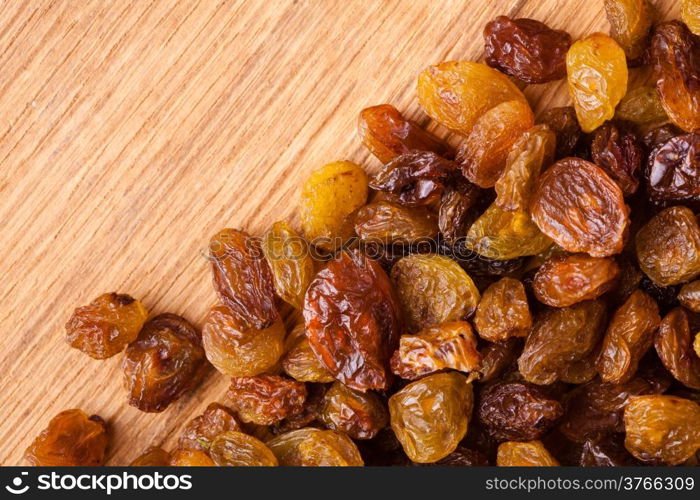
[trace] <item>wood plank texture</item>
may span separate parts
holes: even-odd
[[[356,136],[356,115],[363,107],[388,101],[441,135],[447,134],[420,112],[415,95],[416,76],[425,66],[447,59],[481,59],[483,25],[498,14],[536,18],[575,36],[608,29],[600,0],[246,0],[0,0],[0,361],[0,464],[19,465],[24,449],[55,413],[75,406],[103,416],[112,424],[111,464],[126,464],[149,445],[173,446],[184,423],[225,392],[227,379],[213,372],[198,390],[159,414],[144,414],[126,404],[121,375],[121,355],[100,363],[65,345],[63,327],[73,308],[108,290],[139,296],[153,314],[168,311],[181,314],[200,326],[207,308],[215,302],[204,252],[209,236],[222,227],[241,227],[257,234],[284,217],[296,224],[299,187],[309,172],[335,159],[350,159],[375,170],[379,163],[368,155]],[[536,111],[568,102],[563,82],[528,87],[525,92]],[[678,17],[678,1],[656,0],[663,17]]]

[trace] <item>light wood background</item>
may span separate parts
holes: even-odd
[[[73,309],[106,291],[120,291],[140,298],[153,313],[181,313],[200,327],[206,310],[215,301],[204,251],[210,235],[222,227],[241,227],[258,234],[276,220],[288,217],[295,225],[299,188],[309,172],[332,160],[351,159],[373,170],[379,163],[368,155],[356,136],[356,115],[365,106],[388,102],[442,134],[421,112],[415,98],[415,78],[422,68],[442,60],[482,58],[484,24],[498,14],[536,18],[578,37],[592,31],[608,31],[601,0],[249,0],[0,0],[0,409],[0,464],[19,465],[25,448],[56,412],[78,407],[109,419],[113,432],[109,464],[126,464],[149,445],[174,446],[182,425],[226,391],[227,378],[213,372],[198,390],[159,414],[144,414],[126,404],[121,375],[121,354],[100,363],[65,345],[63,326]],[[568,102],[563,82],[525,89],[536,110]],[[679,17],[677,0],[656,0],[663,17]]]

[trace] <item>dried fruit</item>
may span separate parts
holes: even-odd
[[[129,404],[144,412],[161,412],[174,401],[193,388],[200,382],[205,370],[205,356],[200,332],[184,318],[173,314],[161,314],[146,322],[136,340],[127,347],[123,363],[124,379],[128,394]]]
[[[215,462],[204,451],[192,449],[179,449],[172,453],[170,466],[189,467],[211,467],[216,466]]]
[[[47,427],[34,440],[25,452],[24,459],[29,465],[36,466],[58,467],[63,466],[98,466],[104,464],[106,447],[108,443],[107,426],[103,419],[96,415],[89,416],[80,409],[72,409],[61,412],[52,418]]]
[[[302,411],[307,394],[306,388],[303,383],[275,375],[262,374],[254,377],[235,377],[231,379],[231,384],[226,394],[226,404],[234,410],[243,422],[261,425],[271,425]]]
[[[498,448],[497,461],[497,466],[535,466],[539,467],[548,466],[560,466],[559,462],[550,454],[544,446],[541,441],[519,442],[508,441],[500,444]]]
[[[658,202],[687,202],[696,203],[700,202],[700,134],[687,134],[674,137],[654,149],[649,158],[647,173],[647,190],[652,199]]]
[[[543,83],[564,78],[566,74],[565,56],[571,44],[571,36],[564,31],[551,29],[543,23],[532,19],[511,19],[505,16],[500,16],[486,25],[484,32],[486,59],[487,64],[530,84]]]
[[[647,131],[643,136],[642,140],[647,150],[651,151],[667,142],[672,138],[684,134],[683,131],[671,123],[666,123]]]
[[[384,201],[380,201],[365,206],[357,212],[355,220],[355,231],[362,241],[387,245],[398,243],[409,244],[417,241],[430,239],[436,237],[438,232],[437,218],[426,207],[406,207]]]
[[[475,185],[460,176],[453,186],[449,186],[445,191],[441,199],[439,208],[438,223],[439,230],[445,242],[452,245],[456,243],[458,239],[466,236],[469,227],[473,221],[474,217],[472,209],[477,203],[481,194],[481,190]]]
[[[693,341],[694,334],[691,330],[689,314],[683,308],[676,308],[663,318],[656,334],[654,341],[657,354],[665,367],[673,376],[677,380],[691,389],[700,390],[700,358],[694,350]]]
[[[680,21],[671,21],[659,24],[654,28],[651,44],[651,59],[654,69],[656,84],[663,106],[672,122],[687,132],[700,132],[700,39],[695,35]]]
[[[389,385],[388,361],[396,346],[402,328],[400,306],[390,280],[379,264],[358,252],[342,252],[320,271],[310,285],[305,298],[304,311],[306,334],[313,351],[328,371],[337,379],[352,388],[362,391],[370,389],[386,389]]]
[[[616,439],[607,438],[599,441],[588,440],[583,444],[579,461],[579,465],[586,467],[607,467],[630,466],[639,465],[637,461],[629,454],[620,440]]]
[[[285,373],[294,379],[301,382],[310,382],[325,383],[334,382],[334,378],[318,359],[311,348],[309,341],[305,334],[304,325],[300,323],[290,334],[287,339],[287,351],[282,361],[282,367]]]
[[[480,366],[481,357],[477,349],[477,342],[470,325],[464,321],[456,321],[443,323],[425,328],[414,335],[401,335],[398,349],[391,358],[391,370],[401,378],[414,380],[430,373],[447,369],[451,369],[466,372],[474,371]]]
[[[283,353],[285,332],[284,324],[279,318],[266,329],[260,330],[241,326],[237,317],[229,307],[222,305],[210,308],[202,332],[202,340],[207,359],[220,372],[230,376],[255,376],[268,370],[275,365]]]
[[[548,109],[543,112],[540,117],[540,122],[547,125],[556,135],[556,159],[560,159],[572,156],[581,137],[582,133],[576,114],[575,108],[570,106],[565,107],[557,107]]]
[[[648,43],[650,29],[654,20],[654,9],[648,0],[605,0],[604,4],[607,17],[611,27],[611,35],[619,44],[623,48],[628,59],[632,61],[639,59],[642,55]]]
[[[264,443],[252,436],[236,431],[228,431],[219,435],[212,441],[210,449],[210,455],[215,464],[219,466],[278,466],[278,461],[274,454]]]
[[[664,109],[655,86],[646,85],[630,89],[617,106],[615,114],[615,119],[628,121],[637,124],[644,124],[669,120]]]
[[[429,466],[433,465],[438,466],[461,467],[484,466],[488,466],[490,465],[488,457],[483,453],[475,449],[458,446],[456,450],[444,458],[432,464],[415,464],[418,465]]]
[[[436,462],[452,453],[466,433],[473,406],[473,394],[471,385],[464,376],[454,372],[431,375],[408,385],[388,399],[391,425],[405,452],[412,461],[420,463]]]
[[[465,135],[469,133],[475,121],[488,110],[503,102],[516,99],[525,100],[523,94],[506,76],[484,64],[465,61],[447,61],[428,68],[419,75],[417,88],[420,105],[430,117],[448,128]]]
[[[542,303],[555,307],[567,307],[579,302],[594,299],[610,290],[617,284],[620,273],[620,268],[613,258],[592,257],[585,254],[574,254],[554,257],[546,261],[538,270],[534,278],[532,285],[535,297]]]
[[[491,342],[501,342],[513,337],[526,337],[532,325],[532,318],[529,308],[525,289],[521,282],[512,278],[505,277],[488,287],[484,293],[477,308],[474,320],[474,325],[480,337]]]
[[[625,443],[627,450],[640,460],[675,465],[680,464],[695,454],[700,447],[700,405],[688,399],[665,395],[650,395],[633,397],[625,409],[624,418],[626,436]]]
[[[566,58],[569,91],[573,100],[579,122],[584,132],[591,132],[614,116],[615,108],[626,93],[628,77],[627,64],[624,51],[612,38],[601,33],[594,33],[575,42],[568,51]]]
[[[171,457],[169,453],[161,448],[157,447],[149,447],[146,451],[129,464],[129,467],[165,467],[170,465]]]
[[[520,99],[516,99],[499,104],[488,110],[476,120],[469,134],[460,147],[456,160],[460,166],[463,174],[469,181],[483,188],[493,187],[503,172],[510,149],[523,132],[534,125],[534,116],[527,102]]]
[[[188,422],[181,434],[178,444],[178,449],[208,451],[212,441],[217,436],[228,431],[240,431],[241,427],[236,417],[230,409],[218,403],[210,403],[203,413]]]
[[[469,275],[454,261],[446,257],[433,254],[413,254],[399,260],[392,268],[391,274],[404,314],[409,332],[417,332],[422,329],[436,324],[468,318],[475,310],[480,298],[478,290]]]
[[[128,343],[132,342],[137,336],[149,314],[141,302],[126,294],[108,293],[100,296],[87,305],[76,309],[66,325],[66,340],[73,347],[96,359],[106,359],[122,351]]]
[[[614,314],[609,324],[603,340],[600,356],[597,361],[597,369],[602,381],[618,384],[624,383],[630,380],[636,372],[640,361],[642,357],[652,345],[654,334],[661,320],[656,302],[648,295],[640,290],[635,290],[621,307]]]
[[[529,441],[540,438],[552,428],[563,414],[563,408],[558,401],[548,396],[536,386],[527,383],[515,382],[501,382],[486,387],[481,393],[478,404],[478,418],[492,437],[499,441]]]
[[[479,371],[481,373],[480,382],[487,382],[498,378],[504,371],[513,366],[516,366],[517,359],[522,349],[522,341],[518,338],[511,338],[504,342],[494,343],[488,343],[481,351],[482,359]]]
[[[634,132],[628,127],[607,122],[597,129],[594,133],[591,145],[591,155],[593,162],[604,170],[619,186],[625,196],[629,196],[635,193],[639,185],[639,179],[644,153],[641,143]]]
[[[586,301],[567,308],[545,310],[537,317],[532,330],[527,338],[524,349],[518,361],[519,371],[528,382],[543,385],[550,384],[558,380],[571,383],[582,383],[588,380],[572,380],[573,375],[570,370],[575,369],[578,362],[589,366],[593,369],[583,377],[589,380],[596,374],[591,357],[597,355],[596,348],[602,336],[606,317],[605,305],[600,301]]]
[[[557,162],[540,177],[531,204],[532,217],[539,229],[561,247],[570,252],[584,252],[594,257],[605,257],[618,253],[622,250],[629,222],[628,217],[629,209],[625,204],[620,188],[601,168],[589,162],[576,158],[568,158]]]
[[[360,466],[364,465],[362,458],[357,447],[350,438],[344,434],[330,430],[322,430],[308,427],[280,434],[266,443],[275,455],[282,466]]]
[[[352,235],[353,228],[349,216],[356,210],[366,204],[368,193],[368,177],[364,170],[358,165],[348,161],[337,161],[326,165],[313,173],[308,177],[302,189],[301,198],[300,217],[304,235],[311,244],[324,250],[330,251],[340,248]]]
[[[700,279],[686,284],[681,288],[677,298],[684,307],[696,313],[700,312]]]
[[[329,429],[344,433],[354,439],[371,439],[388,424],[388,413],[383,402],[377,394],[370,392],[363,393],[352,389],[336,381],[324,396],[319,415],[319,420]]]
[[[700,275],[700,227],[692,211],[685,207],[677,206],[665,209],[650,219],[639,231],[636,236],[636,248],[637,258],[641,269],[656,285],[665,286],[678,284],[692,280]]]
[[[363,109],[359,115],[358,132],[362,141],[369,150],[384,164],[403,154],[414,151],[431,151],[443,156],[451,156],[450,147],[445,142],[423,129],[413,121],[406,120],[396,108],[388,103]]]
[[[700,35],[700,2],[697,0],[682,0],[681,15],[683,21],[695,35]]]
[[[214,288],[220,300],[238,320],[241,327],[263,329],[270,327],[278,317],[272,274],[268,263],[265,259],[258,240],[241,231],[233,229],[224,229],[212,237],[209,246],[209,252]]]
[[[694,349],[697,356],[700,357],[700,333],[697,333],[695,336],[694,345]]]

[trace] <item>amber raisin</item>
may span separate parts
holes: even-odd
[[[289,335],[286,341],[287,346],[286,353],[282,361],[282,367],[285,373],[294,379],[301,382],[311,382],[326,383],[333,382],[335,379],[318,359],[311,348],[308,338],[306,336],[303,323],[296,327]]]
[[[462,177],[459,177],[457,181],[452,185],[447,187],[440,201],[438,220],[438,224],[439,230],[444,240],[449,244],[455,244],[457,240],[466,236],[469,227],[475,218],[474,208],[480,198],[481,192],[479,188]]]
[[[700,279],[686,284],[681,288],[678,294],[678,299],[683,306],[696,313],[700,313]]]
[[[252,436],[236,431],[227,431],[216,437],[212,442],[210,448],[210,456],[217,466],[278,466],[278,461],[274,454],[264,443]]]
[[[508,441],[500,444],[498,448],[497,461],[497,466],[506,466],[510,467],[517,466],[535,466],[539,467],[548,466],[560,466],[559,462],[550,454],[544,446],[541,441],[519,442]]]
[[[648,43],[650,29],[654,20],[654,10],[649,0],[605,0],[604,4],[607,17],[611,27],[611,35],[623,48],[628,59],[632,61],[639,59],[642,55]]]
[[[617,107],[615,114],[615,118],[632,122],[636,124],[644,124],[669,120],[664,109],[655,86],[646,85],[630,89],[620,102]]]
[[[505,277],[488,287],[484,293],[477,308],[474,320],[475,327],[480,337],[491,342],[501,342],[513,337],[526,337],[532,325],[532,319],[524,286],[516,279]]]
[[[177,449],[172,455],[170,464],[171,466],[186,467],[211,467],[216,466],[216,463],[210,458],[208,454],[203,451],[194,449]]]
[[[185,427],[182,432],[178,443],[178,447],[185,450],[187,449],[207,451],[215,437],[227,431],[238,431],[242,429],[236,417],[230,409],[218,403],[210,403],[202,414],[192,419]]]
[[[683,21],[695,35],[700,35],[700,1],[696,0],[682,0],[681,15]]]
[[[327,428],[344,433],[354,439],[371,439],[388,424],[388,413],[384,403],[378,395],[369,391],[364,393],[352,389],[336,381],[325,394],[320,410],[319,419]]]
[[[504,342],[493,343],[489,343],[481,349],[482,359],[479,371],[481,375],[480,381],[485,382],[493,380],[501,376],[502,373],[512,367],[517,367],[516,362],[523,345],[521,339],[513,337]]]
[[[676,308],[663,318],[656,333],[654,341],[656,352],[664,365],[674,377],[678,381],[692,389],[700,390],[700,358],[694,350],[693,339],[695,332],[691,331],[689,314],[683,308]]]
[[[406,207],[384,201],[380,201],[365,206],[358,211],[355,217],[355,231],[359,238],[365,242],[373,242],[386,245],[397,243],[409,244],[416,241],[432,239],[438,235],[437,217],[425,207]]]
[[[364,463],[357,447],[349,437],[342,433],[330,430],[322,430],[308,427],[287,432],[279,435],[266,443],[275,455],[281,466],[362,466]]]
[[[301,412],[307,395],[306,387],[303,383],[275,375],[262,374],[254,377],[235,377],[231,379],[231,384],[226,395],[227,405],[234,410],[243,422],[252,423],[260,425],[270,425],[290,416]]]

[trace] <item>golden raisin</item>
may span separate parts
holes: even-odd
[[[653,7],[648,0],[605,0],[604,4],[607,17],[611,27],[611,35],[619,44],[623,48],[628,59],[632,61],[641,57],[648,43],[650,29],[654,20],[654,14]]]
[[[228,431],[219,435],[212,441],[210,449],[210,455],[215,464],[219,466],[278,466],[277,459],[270,449],[261,441],[252,436],[236,431]]]
[[[319,415],[319,420],[328,428],[339,432],[343,432],[354,439],[371,439],[388,424],[388,413],[384,403],[378,395],[369,391],[364,393],[352,389],[339,382],[335,382],[324,396]]]
[[[286,353],[282,361],[282,368],[285,373],[294,379],[301,382],[307,382],[326,383],[333,382],[335,379],[318,359],[311,348],[309,341],[305,334],[304,325],[300,323],[290,334],[286,341],[287,346]]]
[[[215,462],[210,458],[208,454],[203,451],[194,449],[179,449],[172,453],[170,466],[189,467],[211,467],[216,466]]]
[[[234,410],[243,422],[252,423],[259,425],[271,425],[302,411],[307,394],[306,388],[303,383],[276,375],[263,374],[253,377],[235,377],[231,379],[231,384],[226,394],[227,405]]]
[[[323,430],[307,427],[301,429],[290,431],[277,436],[266,443],[275,455],[282,466],[362,466],[364,463],[357,447],[351,439],[344,434],[331,430]]]
[[[489,286],[484,293],[478,306],[474,320],[474,325],[480,337],[491,342],[501,342],[513,337],[526,337],[532,325],[532,320],[525,290],[521,282],[513,278],[505,277]]]
[[[560,466],[559,462],[551,455],[540,441],[520,442],[509,441],[500,444],[498,448],[497,461],[497,466],[534,466],[538,467],[549,466]]]
[[[194,418],[186,425],[181,434],[178,444],[179,449],[187,449],[207,451],[215,437],[227,431],[240,431],[241,427],[236,417],[230,409],[218,403],[210,403],[202,414]]]

